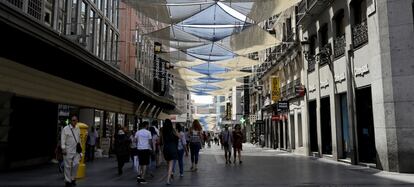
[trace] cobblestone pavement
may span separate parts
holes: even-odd
[[[385,172],[360,166],[353,166],[325,159],[319,159],[295,155],[285,152],[268,149],[264,149],[245,143],[243,153],[243,164],[236,164],[226,165],[224,159],[222,150],[217,145],[212,145],[212,148],[204,148],[201,152],[199,168],[198,172],[189,172],[189,158],[186,158],[186,166],[184,177],[180,178],[176,176],[172,186],[227,186],[231,187],[252,186],[341,186],[347,187],[356,186],[414,186],[414,174],[401,174]],[[91,163],[87,163],[87,178],[78,181],[78,187],[98,186],[165,186],[166,174],[166,166],[162,166],[154,172],[154,178],[150,179],[148,184],[144,185],[135,183],[136,175],[131,167],[131,163],[127,163],[124,168],[124,173],[121,177],[117,175],[116,162],[115,158],[104,158]],[[0,173],[0,186],[63,186],[63,176],[57,172],[57,165],[50,164],[28,169],[4,173]]]

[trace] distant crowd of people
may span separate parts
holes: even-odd
[[[219,134],[212,134],[208,132],[203,132],[202,126],[198,120],[194,120],[190,129],[185,128],[179,123],[173,125],[168,118],[160,129],[157,122],[150,124],[146,121],[140,123],[138,131],[129,131],[127,127],[121,128],[120,126],[116,129],[119,129],[114,137],[114,145],[113,150],[116,156],[118,171],[118,175],[123,175],[123,168],[126,163],[131,161],[134,169],[137,173],[137,182],[143,184],[147,184],[147,177],[154,177],[153,173],[160,165],[162,161],[165,161],[167,168],[167,175],[166,184],[170,185],[173,180],[176,167],[178,162],[179,174],[180,178],[184,176],[184,156],[190,155],[191,165],[191,171],[196,172],[198,168],[200,150],[206,146],[210,147],[213,142],[224,150],[226,164],[230,164],[232,151],[234,152],[233,163],[236,164],[236,158],[238,158],[239,164],[242,164],[241,153],[242,150],[243,136],[240,125],[236,125],[233,131],[230,131],[228,126]],[[63,172],[65,177],[65,186],[69,187],[76,186],[76,172],[81,157],[82,149],[80,146],[80,130],[76,125],[78,122],[77,116],[71,117],[71,124],[64,127],[61,134],[61,144],[59,148],[61,157],[59,165]],[[86,149],[86,159],[90,161],[94,160],[95,147],[98,136],[95,128],[91,127],[88,135]]]

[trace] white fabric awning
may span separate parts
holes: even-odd
[[[215,1],[205,0],[197,0],[193,1],[187,0],[125,0],[125,2],[133,7],[137,10],[142,13],[148,17],[161,22],[169,24],[174,24],[180,22],[185,19],[190,17],[199,12],[215,4]]]
[[[248,76],[250,76],[252,73],[243,72],[239,71],[232,71],[224,73],[214,75],[215,78],[230,79],[234,79],[243,77]]]
[[[151,38],[155,41],[157,41],[163,44],[163,45],[171,47],[177,49],[187,49],[189,48],[201,46],[212,42],[200,38],[186,32],[180,29],[176,26],[171,26],[147,34],[144,36]]]
[[[269,18],[282,12],[292,6],[294,6],[302,0],[223,0],[222,3],[234,9],[250,18],[258,23],[259,22],[269,19]]]
[[[190,79],[195,79],[203,77],[207,76],[206,75],[190,70],[186,68],[179,68],[171,70],[170,69],[170,73],[175,76],[179,78],[185,79],[189,78]]]
[[[219,87],[224,89],[226,88],[228,88],[226,89],[231,88],[235,86],[237,87],[238,86],[244,85],[244,84],[233,79],[229,80],[228,80],[220,82],[215,83],[211,83],[211,85]]]
[[[208,92],[209,95],[218,96],[220,96],[228,94],[230,92],[229,89],[221,89],[219,90]]]
[[[257,60],[253,60],[243,56],[239,56],[233,59],[223,61],[213,62],[214,64],[227,68],[234,70],[238,70],[244,68],[249,67],[260,64],[261,63]]]
[[[239,55],[246,55],[250,53],[256,52],[275,46],[281,43],[275,36],[273,36],[258,26],[254,25],[248,28],[244,31],[235,35],[226,38],[218,42],[223,46],[231,50],[235,53]]]

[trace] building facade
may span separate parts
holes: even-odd
[[[100,142],[98,147],[108,154],[111,149],[113,136],[118,126],[128,126],[133,130],[142,119],[155,119],[162,111],[166,112],[175,109],[174,101],[170,98],[160,96],[154,93],[151,86],[130,76],[131,68],[125,67],[126,61],[121,64],[119,48],[120,44],[126,41],[121,39],[119,16],[119,0],[92,1],[88,0],[0,0],[0,23],[2,30],[1,38],[3,49],[0,53],[0,74],[2,78],[0,82],[0,170],[45,163],[54,157],[54,151],[58,142],[61,128],[66,125],[71,115],[78,115],[80,121],[98,129],[100,136]],[[37,146],[27,147],[27,139]],[[152,69],[148,68],[148,72],[152,73]],[[153,54],[150,62],[154,61]],[[20,137],[25,137],[24,141]]]
[[[298,25],[302,27],[301,39],[307,43],[304,49],[306,74],[305,78],[307,93],[309,138],[306,140],[311,152],[338,160],[348,161],[354,164],[366,164],[383,170],[401,172],[414,172],[414,166],[411,160],[414,155],[413,127],[411,124],[414,119],[410,112],[414,109],[412,100],[414,96],[412,88],[414,71],[410,66],[413,56],[413,0],[393,1],[365,0],[329,1],[323,0],[310,0],[299,3]]]

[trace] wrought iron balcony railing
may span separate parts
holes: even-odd
[[[353,25],[352,28],[352,34],[353,46],[354,48],[358,48],[367,43],[368,43],[368,31],[367,20],[363,20],[361,24]]]
[[[331,59],[331,45],[332,44],[328,43],[323,46],[325,47],[321,47],[320,52],[318,57],[319,59],[319,64],[322,65],[329,63]]]
[[[308,72],[311,72],[315,70],[316,62],[316,61],[315,57],[312,57],[312,58],[308,60]]]
[[[346,44],[345,34],[342,34],[344,35],[335,38],[334,41],[334,57],[336,58],[340,57],[345,54],[345,50]]]

